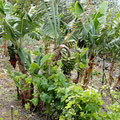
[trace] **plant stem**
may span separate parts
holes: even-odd
[[[114,59],[112,57],[111,59],[111,63],[109,76],[109,81],[110,87],[112,84],[114,79],[113,76],[114,63]]]
[[[22,37],[23,39],[22,35],[23,25],[23,16],[21,19],[21,24],[20,33],[21,31],[20,43],[19,47],[22,48]]]
[[[54,41],[54,48],[58,47],[57,46],[57,36],[56,23],[56,16],[55,11],[56,13],[55,8],[54,2],[55,4],[54,0],[52,0],[53,13],[54,17],[54,38],[55,36]]]
[[[15,107],[11,106],[11,120],[14,120],[13,109]]]
[[[105,76],[105,58],[103,58],[103,70],[102,81],[102,85],[103,85],[105,81],[104,82]]]

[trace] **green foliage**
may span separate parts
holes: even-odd
[[[29,53],[27,58],[26,55],[24,51],[20,48],[17,50],[17,52],[21,60],[24,64],[27,70],[29,69],[31,62],[31,58]]]
[[[16,72],[12,73],[11,70],[8,69],[8,72],[11,79],[14,80],[15,85],[22,90],[23,89],[22,84],[22,79],[25,79],[26,77],[26,75],[19,72]]]
[[[112,20],[112,22],[108,22],[110,16],[110,12],[108,15],[108,2],[104,1],[98,9],[94,9],[92,13],[87,16],[87,8],[83,9],[84,5],[82,5],[77,1],[74,7],[75,16],[70,15],[75,19],[66,19],[71,17],[66,14],[67,18],[64,18],[65,11],[64,13],[63,10],[67,5],[63,6],[62,2],[57,0],[52,0],[45,2],[44,0],[38,1],[41,3],[33,7],[30,1],[26,1],[22,0],[17,0],[16,4],[12,4],[6,1],[4,4],[2,0],[0,0],[0,12],[3,17],[0,20],[0,30],[3,37],[11,41],[14,46],[13,50],[15,55],[16,50],[28,73],[27,75],[17,72],[12,73],[9,69],[8,72],[10,76],[14,81],[17,87],[22,91],[32,88],[27,88],[27,85],[31,85],[32,82],[35,88],[34,91],[33,98],[28,101],[32,102],[35,108],[40,107],[39,104],[41,101],[45,104],[46,110],[44,113],[51,115],[53,114],[58,115],[60,120],[105,120],[103,119],[110,120],[108,119],[115,120],[120,119],[120,107],[119,102],[120,98],[119,93],[114,91],[110,91],[113,99],[113,105],[107,106],[107,112],[103,114],[102,107],[103,103],[102,98],[98,91],[93,88],[89,88],[85,91],[79,84],[77,85],[73,84],[71,78],[67,79],[66,74],[70,74],[70,72],[76,68],[78,73],[82,74],[87,67],[89,60],[87,59],[91,56],[95,57],[101,54],[107,53],[111,58],[111,56],[115,59],[120,59],[120,42],[119,38],[120,34],[120,13],[119,11]],[[42,47],[41,47],[33,52],[35,58],[33,61],[32,59],[30,51],[26,52],[22,49],[22,45],[25,34],[29,36],[33,39],[39,40],[41,38],[43,39],[45,46],[45,50],[52,42],[53,39],[55,48],[63,42],[64,43],[71,48],[75,43],[75,40],[83,41],[81,49],[76,46],[72,54],[66,56],[62,54],[62,59],[57,62],[57,65],[52,61],[53,53],[49,53],[45,55]],[[24,105],[27,110],[30,109],[30,104],[28,103]],[[94,71],[92,75],[99,75],[98,71]],[[22,80],[25,80],[26,85],[23,85]],[[67,39],[64,38],[68,34]],[[76,28],[71,29],[72,26]]]
[[[37,69],[37,73],[40,69],[40,68],[38,64],[36,63],[32,63],[30,66],[29,70],[30,74],[34,74]]]
[[[29,37],[33,39],[40,40],[41,39],[41,35],[40,35],[39,31],[32,31],[34,32],[30,32],[28,35]]]
[[[80,17],[78,19],[75,24],[77,25],[76,29],[76,33],[79,32],[82,34],[75,34],[74,32],[74,36],[75,36],[81,39],[81,41],[84,41],[84,43],[79,43],[81,44],[85,44],[88,48],[89,46],[89,53],[90,57],[92,55],[94,56],[99,53],[102,48],[102,45],[104,41],[104,37],[107,37],[102,35],[104,34],[101,34],[105,28],[104,27],[106,23],[106,13],[105,15],[107,8],[108,2],[103,2],[99,8],[100,9],[95,10],[89,15],[88,16],[85,21],[82,22],[82,19],[80,20],[79,21]],[[83,19],[85,18],[83,17],[82,17]],[[85,14],[84,12],[83,14]],[[102,9],[103,8],[105,9]]]
[[[0,0],[0,14],[1,12],[4,16],[5,14],[3,2],[3,0]]]
[[[108,1],[104,1],[103,3],[102,1],[101,7],[100,5],[99,11],[101,14],[105,14],[107,10],[108,6]]]
[[[83,13],[83,9],[80,3],[77,1],[75,4],[75,12],[77,17],[81,16],[79,15]]]
[[[30,100],[36,108],[36,105],[37,107],[39,100],[38,102],[38,98],[34,98]]]
[[[25,105],[25,109],[28,110],[30,109],[30,103],[26,103]]]
[[[11,41],[15,47],[16,46],[17,48],[21,48],[22,46],[24,36],[29,33],[33,31],[38,27],[39,27],[39,25],[36,20],[35,18],[36,18],[38,14],[30,13],[30,9],[29,10],[26,2],[27,1],[21,1],[23,2],[16,1],[18,2],[14,5],[8,2],[5,2],[4,5],[4,7],[2,3],[0,4],[1,6],[2,11],[4,8],[4,14],[5,12],[3,20],[1,22],[2,26],[1,26],[3,30],[2,34],[5,39],[6,37],[6,39]],[[31,9],[31,6],[29,6],[30,7]]]
[[[106,119],[106,120],[110,119],[108,120],[119,120],[120,118],[120,104],[117,102],[116,101],[113,105],[107,106],[108,112],[106,113],[104,113],[104,115]]]
[[[58,97],[61,97],[61,102],[65,102],[65,106],[62,113],[60,117],[60,119],[62,119],[61,116],[63,117],[63,120],[68,119],[68,120],[71,119],[81,120],[82,118],[82,120],[95,119],[99,119],[101,118],[99,114],[99,110],[101,109],[101,106],[103,103],[102,99],[100,95],[96,90],[91,88],[87,90],[84,91],[80,86],[72,85],[71,84],[68,88],[58,89]]]

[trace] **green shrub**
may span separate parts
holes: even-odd
[[[100,95],[96,89],[89,88],[91,89],[84,90],[78,85],[70,85],[68,88],[58,89],[58,97],[61,97],[61,102],[65,103],[65,106],[60,117],[60,120],[66,120],[64,119],[71,120],[88,120],[92,119],[96,120],[101,118],[101,115],[100,117],[99,112],[103,103],[102,99]]]

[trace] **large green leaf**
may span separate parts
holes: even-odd
[[[108,3],[109,2],[105,1],[100,5],[98,12],[97,12],[92,16],[94,16],[93,20],[94,18],[94,23],[95,29],[97,29],[99,25],[106,22],[106,19],[105,14],[107,10],[108,6]]]
[[[25,63],[26,61],[26,57],[24,53],[21,48],[18,48],[17,52],[18,51],[19,58],[20,56],[21,61]]]
[[[3,2],[3,0],[0,0],[0,13],[4,15],[5,15],[4,7]]]
[[[63,74],[59,72],[58,75],[60,79],[61,84],[66,87],[67,83],[66,85],[66,79],[64,75],[65,74]]]
[[[48,93],[50,94],[43,92],[40,94],[40,97],[42,101],[47,103],[51,103],[51,102],[53,98],[52,94]]]
[[[88,50],[88,48],[83,48],[83,49],[80,54],[81,59],[84,55],[85,55]]]
[[[34,99],[30,100],[33,104],[35,106],[37,106],[39,101],[38,98],[32,98]]]
[[[31,74],[37,74],[39,72],[39,68],[40,69],[38,64],[36,63],[32,63],[29,68],[30,75]]]
[[[48,54],[44,56],[41,60],[40,64],[40,68],[49,60],[51,59],[52,55],[53,54],[49,53]]]
[[[43,1],[45,0],[40,1],[42,2],[42,6],[45,12],[46,21],[43,27],[44,33],[44,34],[51,35],[49,36],[53,37],[55,33],[55,27],[53,23],[54,22],[56,22],[52,20],[51,15],[52,14],[52,18],[53,16],[54,18],[54,14],[53,14],[54,12],[55,14],[55,11],[53,11],[53,13],[51,13],[51,14],[50,14],[45,2]],[[52,7],[55,7],[53,5],[52,3]]]
[[[94,20],[93,19],[95,28],[96,30],[99,24],[100,24],[98,20],[98,18],[102,17],[103,15],[99,12],[97,13],[96,14]]]
[[[41,60],[43,56],[42,55],[38,55],[35,59],[34,62],[40,65],[40,60]]]
[[[77,1],[75,4],[75,12],[77,17],[81,16],[79,15],[83,13],[83,9],[80,3]]]
[[[22,49],[20,48],[18,48],[17,52],[21,60],[24,64],[27,70],[29,70],[30,65],[30,61],[29,60],[26,56],[26,55]],[[30,57],[30,56],[29,55],[29,57]]]
[[[105,14],[107,10],[108,6],[108,1],[104,1],[100,6],[99,11],[101,14]]]

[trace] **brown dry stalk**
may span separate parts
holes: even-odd
[[[0,48],[3,48],[4,50],[4,54],[7,58],[8,53],[7,48],[7,40],[4,40],[3,46],[0,46]]]
[[[68,56],[70,56],[70,51],[68,47],[66,45],[62,44],[56,48],[54,52],[55,53],[55,57],[51,60],[55,61],[59,61],[57,60],[61,59],[61,51],[64,47],[67,51],[68,52]]]
[[[110,86],[111,86],[114,80],[113,76],[114,64],[114,60],[112,58],[111,61],[109,76],[109,82]]]
[[[92,5],[92,0],[88,0],[88,4],[91,5]]]
[[[88,86],[89,82],[92,72],[95,58],[97,58],[95,56],[91,56],[89,59],[89,62],[87,67],[84,72],[83,78],[82,79],[84,83],[84,87],[86,88]]]
[[[120,90],[120,71],[119,69],[119,74],[117,83],[116,84],[113,88],[114,88],[118,87]]]

